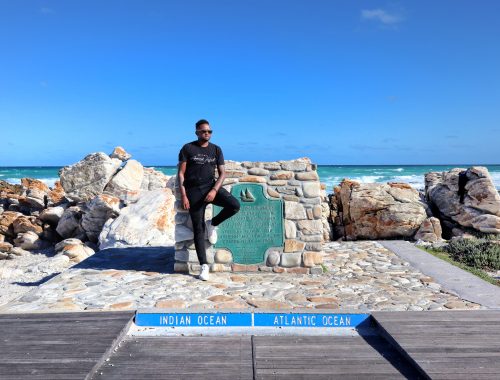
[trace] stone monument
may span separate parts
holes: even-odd
[[[206,239],[207,249],[207,256],[213,272],[258,272],[256,271],[283,273],[322,273],[321,265],[323,261],[322,243],[328,234],[327,211],[327,199],[321,187],[315,165],[306,158],[290,161],[268,162],[242,162],[226,161],[226,178],[223,186],[240,201],[241,211],[218,227],[218,242],[213,247]],[[175,271],[198,273],[199,266],[193,240],[192,225],[188,211],[182,209],[179,190],[176,190],[176,219]],[[218,207],[208,205],[206,218],[210,219],[213,213],[220,212]]]

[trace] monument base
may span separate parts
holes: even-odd
[[[224,188],[233,194],[240,202],[240,212],[220,225],[218,229],[219,238],[214,247],[206,240],[207,258],[212,272],[263,272],[307,274],[323,274],[323,258],[322,243],[330,234],[328,220],[329,207],[326,194],[319,181],[315,166],[308,158],[290,161],[268,162],[239,162],[227,161]],[[182,209],[179,190],[176,190],[176,219],[175,272],[198,274],[200,267],[194,247],[192,225],[188,211]],[[221,210],[215,206],[208,205],[205,219],[210,219]]]

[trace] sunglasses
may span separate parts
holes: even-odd
[[[198,130],[197,132],[201,134],[208,133],[208,134],[212,134],[213,132],[213,130]]]

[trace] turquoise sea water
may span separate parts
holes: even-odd
[[[424,189],[424,174],[433,171],[446,171],[456,167],[466,168],[474,165],[466,164],[461,165],[395,165],[373,166],[353,166],[319,165],[318,172],[321,181],[327,185],[327,191],[332,192],[333,186],[337,185],[344,178],[349,178],[364,183],[405,182],[418,189]],[[51,187],[58,178],[58,172],[61,167],[0,167],[0,179],[13,183],[20,183],[20,179],[26,177],[39,179],[45,182]],[[494,182],[496,188],[500,190],[500,165],[481,165],[487,167]],[[172,166],[155,166],[154,168],[168,175],[174,175],[176,172],[176,168]]]

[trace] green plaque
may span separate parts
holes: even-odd
[[[238,213],[221,224],[218,228],[218,240],[214,247],[229,249],[232,253],[234,263],[245,264],[263,263],[266,250],[271,247],[282,247],[284,242],[283,233],[283,203],[281,199],[274,200],[265,197],[263,185],[254,184],[237,184],[232,187],[231,192],[240,202],[241,207]],[[214,215],[221,211],[220,207],[214,206]]]

